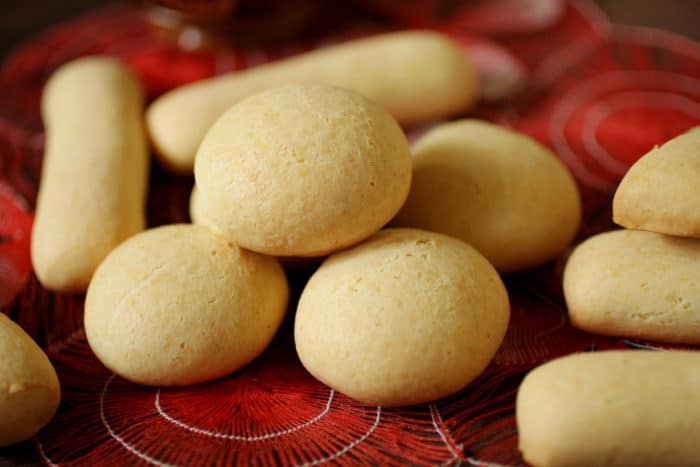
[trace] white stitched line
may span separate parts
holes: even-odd
[[[374,423],[366,433],[342,449],[331,455],[308,463],[300,464],[300,467],[315,466],[335,459],[343,455],[361,443],[373,433],[378,426],[380,421],[381,415],[381,407],[377,407],[376,416]]]
[[[659,109],[673,109],[700,120],[700,104],[693,100],[677,94],[668,92],[641,92],[626,92],[607,96],[605,100],[597,103],[591,108],[582,125],[582,141],[588,152],[604,167],[617,175],[624,175],[628,169],[628,165],[614,158],[597,140],[596,131],[602,120],[609,115],[626,108],[641,106]]]
[[[454,449],[448,439],[448,435],[445,431],[441,429],[439,424],[443,424],[443,420],[440,413],[435,405],[431,403],[430,408],[431,417],[433,426],[452,455],[452,458],[442,464],[443,466],[448,465],[460,457],[460,453]],[[489,462],[476,459],[472,457],[469,457],[465,460],[471,465],[479,467],[512,467],[509,465]],[[456,467],[461,464],[461,460],[457,463]],[[460,449],[461,449],[461,445],[457,445]]]
[[[315,423],[327,415],[331,407],[334,396],[334,390],[331,389],[324,410],[313,418],[299,425],[283,430],[263,435],[253,436],[244,436],[222,433],[206,430],[191,426],[167,414],[162,408],[160,401],[160,396],[161,390],[158,389],[155,400],[155,405],[156,409],[161,416],[170,422],[184,429],[198,434],[212,437],[222,439],[251,442],[261,441],[289,434],[298,431]]]
[[[104,399],[107,391],[113,380],[117,374],[113,374],[107,379],[100,397],[100,416],[103,424],[112,438],[113,438],[127,450],[139,458],[149,463],[162,467],[170,467],[174,464],[169,464],[161,462],[156,459],[141,452],[129,444],[122,438],[116,434],[107,421],[104,412]]]
[[[460,453],[454,449],[448,439],[447,435],[440,427],[438,423],[442,424],[443,420],[439,412],[433,403],[429,406],[431,417],[432,423],[434,428],[441,438],[448,450],[453,456],[448,460],[442,464],[443,466],[448,465],[460,457]]]
[[[39,454],[42,460],[50,467],[59,467],[58,464],[53,463],[51,459],[45,454],[43,447],[43,446],[36,435],[35,440],[36,444],[38,448]]]
[[[665,351],[666,349],[659,347],[641,343],[634,342],[624,338],[623,342],[628,345],[636,348],[650,350],[661,351]]]

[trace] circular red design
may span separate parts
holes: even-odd
[[[623,177],[630,165],[639,158],[639,154],[645,154],[655,146],[686,131],[700,121],[700,101],[678,93],[663,91],[624,91],[609,95],[590,106],[582,121],[581,137],[587,152],[605,169],[615,176]]]
[[[561,10],[553,0],[541,16],[477,22],[500,34],[495,38],[473,37],[474,20],[465,10],[451,19],[438,15],[451,2],[439,0],[428,2],[406,2],[390,12],[394,23],[339,31],[317,41],[251,51],[225,49],[194,53],[182,51],[153,32],[134,9],[113,7],[48,31],[15,52],[0,74],[0,304],[11,301],[15,291],[27,283],[6,310],[41,342],[51,344],[50,354],[62,382],[63,402],[55,420],[35,439],[38,453],[47,464],[110,465],[183,465],[202,464],[317,465],[323,463],[375,465],[520,465],[514,416],[515,392],[524,374],[536,364],[566,353],[611,348],[669,348],[652,343],[593,336],[573,329],[567,321],[560,290],[563,256],[553,264],[507,280],[513,306],[512,318],[505,342],[491,366],[460,394],[428,405],[399,409],[367,407],[316,382],[301,366],[294,353],[290,327],[285,326],[271,348],[250,366],[222,380],[189,388],[163,389],[135,386],[112,374],[95,359],[81,331],[82,297],[46,292],[29,274],[29,236],[31,216],[21,200],[35,201],[44,142],[38,107],[43,83],[55,68],[71,58],[103,52],[120,57],[139,74],[151,98],[175,86],[231,70],[241,69],[359,35],[413,25],[445,31],[469,48],[479,46],[481,72],[503,77],[523,88],[521,95],[509,101],[479,105],[473,115],[512,125],[555,149],[573,170],[583,190],[586,218],[578,240],[610,227],[610,190],[627,167],[651,147],[698,123],[700,49],[687,41],[664,33],[613,26],[586,0],[567,2]],[[154,165],[148,206],[149,225],[187,221],[187,202],[193,178],[172,176]],[[291,278],[296,290],[303,286],[304,276]],[[490,11],[501,15],[503,0]],[[410,131],[414,136],[427,129],[428,125]]]

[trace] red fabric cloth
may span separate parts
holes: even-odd
[[[29,235],[44,146],[38,105],[44,81],[58,65],[78,56],[103,52],[119,56],[139,74],[151,98],[180,84],[307,50],[317,46],[372,32],[377,28],[349,29],[321,41],[290,44],[284,48],[247,51],[225,49],[187,54],[154,33],[134,10],[113,7],[51,30],[29,42],[8,59],[0,73],[0,306],[48,349],[62,382],[63,400],[57,417],[35,438],[38,453],[46,464],[96,465],[171,464],[315,465],[320,463],[393,465],[420,464],[520,465],[514,416],[514,396],[522,376],[536,364],[570,352],[611,348],[666,347],[658,344],[588,335],[569,326],[561,292],[561,273],[565,257],[551,265],[507,279],[513,307],[511,323],[503,346],[486,372],[460,394],[425,406],[397,410],[364,406],[328,389],[305,372],[294,354],[290,324],[292,312],[272,347],[252,365],[222,380],[190,388],[161,390],[136,386],[110,374],[93,356],[82,333],[82,296],[53,294],[40,287],[29,268]],[[415,27],[437,29],[457,39],[472,56],[481,74],[498,85],[471,115],[508,125],[532,136],[554,149],[575,174],[584,195],[585,221],[578,240],[612,227],[609,200],[616,184],[630,164],[652,147],[700,123],[700,47],[680,37],[659,31],[613,25],[589,2],[532,1],[516,15],[512,0],[493,1],[489,7],[453,7],[457,3],[439,0],[399,2],[372,0],[371,5],[393,20],[388,28]],[[187,221],[187,202],[193,179],[171,176],[154,166],[148,203],[150,225]],[[304,275],[290,277],[297,293],[304,284]],[[428,125],[407,130],[413,138]]]

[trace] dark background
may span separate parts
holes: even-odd
[[[66,20],[100,6],[115,2],[92,0],[1,0],[0,5],[0,57],[5,57],[9,50],[19,42],[34,33],[58,22]],[[676,31],[700,41],[700,0],[596,0],[614,21],[625,23],[658,27]]]
[[[92,0],[0,0],[0,60],[4,59],[8,52],[20,42],[35,33],[47,27],[91,10],[115,2]],[[615,22],[658,27],[677,32],[700,41],[700,0],[595,0]],[[7,448],[0,448],[0,467],[31,465],[39,465],[32,444],[29,442]]]

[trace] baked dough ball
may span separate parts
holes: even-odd
[[[394,225],[420,228],[450,235],[469,243],[484,255],[500,272],[507,273],[534,267],[553,259],[569,244],[579,227],[581,216],[581,203],[576,183],[564,165],[545,147],[526,136],[487,122],[475,120],[463,120],[441,125],[431,130],[416,143],[413,150],[413,181],[408,199],[394,221]]]
[[[23,441],[32,437],[53,418],[60,402],[60,389],[58,377],[48,358],[35,342],[16,324],[5,315],[0,312],[0,447]]]
[[[613,203],[613,220],[618,224],[627,228],[650,231],[672,235],[691,237],[700,237],[700,125],[654,149],[637,161],[629,170],[621,182],[616,192]]]
[[[164,386],[180,386],[212,380],[237,370],[261,354],[270,342],[282,321],[288,298],[288,287],[283,271],[275,259],[240,249],[206,227],[187,225],[173,225],[149,230],[129,239],[112,252],[98,268],[88,290],[85,305],[85,329],[90,346],[104,365],[124,378],[137,383]]]
[[[206,201],[200,196],[199,191],[195,185],[191,193],[189,205],[189,213],[193,224],[210,226],[209,227],[216,231],[218,229],[209,222],[206,212],[207,206]],[[283,268],[288,271],[306,271],[318,267],[324,259],[324,257],[279,257],[278,259]]]
[[[319,256],[349,246],[372,235],[394,216],[406,198],[411,180],[411,160],[405,135],[392,117],[379,106],[352,92],[322,85],[292,85],[257,94],[244,100],[227,111],[210,130],[200,147],[195,163],[195,178],[201,196],[207,200],[209,220],[230,239],[247,249],[277,256]]]
[[[648,339],[674,343],[700,344],[700,240],[671,237],[646,231],[619,230],[598,235],[587,240],[576,248],[569,259],[564,272],[564,291],[571,321],[577,327],[596,334]]]
[[[296,349],[303,364],[310,373],[324,383],[361,402],[385,406],[411,405],[437,399],[459,391],[484,370],[502,342],[509,318],[509,303],[506,290],[497,272],[476,250],[459,240],[439,234],[412,229],[390,229],[382,231],[356,247],[331,256],[310,279],[299,301],[295,323]]]
[[[516,402],[516,415],[520,448],[526,461],[535,467],[644,466],[700,466],[698,442],[700,435],[700,352],[662,352],[637,350],[633,351],[613,351],[575,354],[554,360],[535,369],[526,376],[519,389]]]

